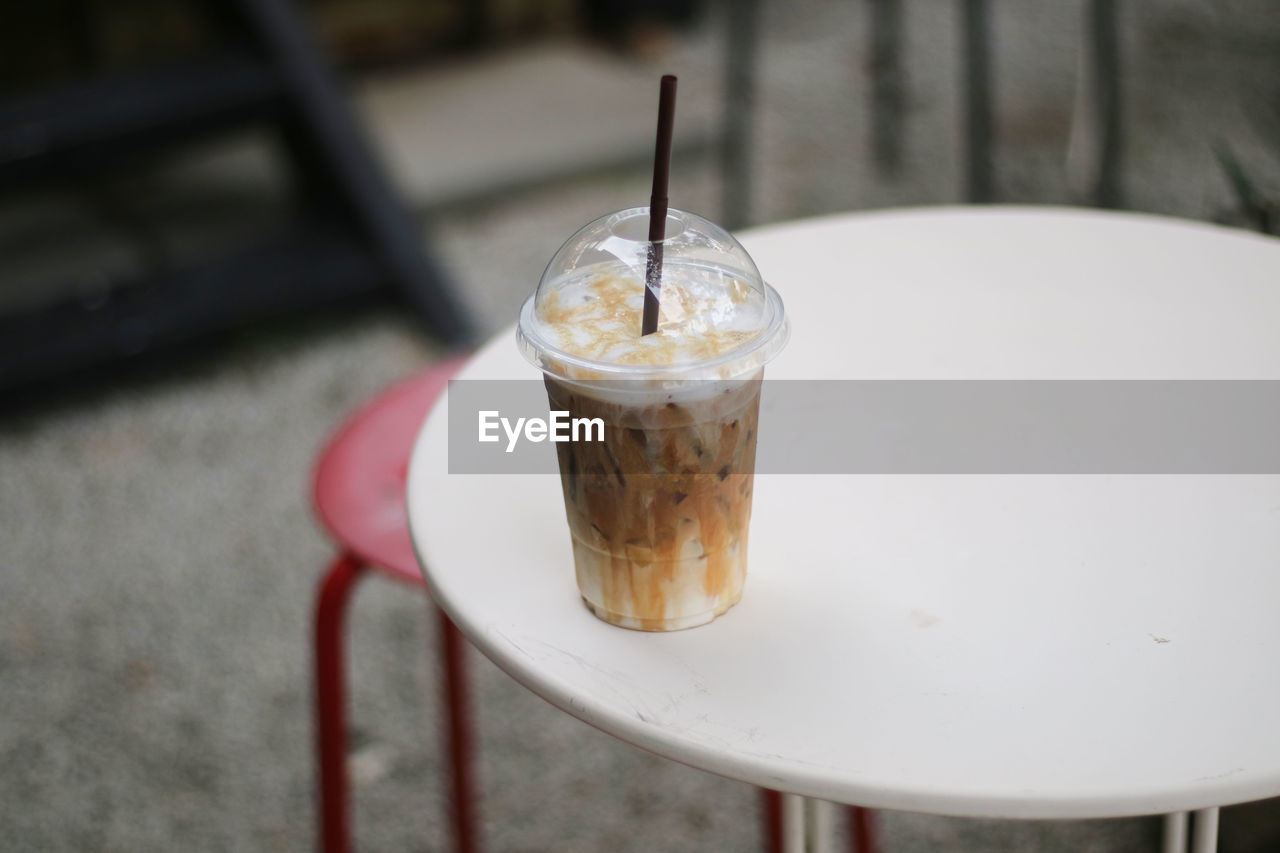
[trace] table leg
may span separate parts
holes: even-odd
[[[805,829],[806,833],[806,853],[831,853],[832,848],[831,841],[833,833],[833,809],[832,804],[824,800],[812,799],[805,799],[806,813]]]
[[[1189,813],[1184,811],[1164,815],[1164,827],[1162,853],[1186,853],[1187,847]]]
[[[783,839],[782,848],[783,853],[831,853],[834,824],[834,806],[827,801],[783,793],[781,818]]]
[[[1217,839],[1219,819],[1219,809],[1215,807],[1196,811],[1193,824],[1191,853],[1215,853],[1217,846]]]
[[[805,799],[801,796],[783,793],[782,798],[782,853],[805,853]]]

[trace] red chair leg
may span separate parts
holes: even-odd
[[[478,848],[478,834],[475,823],[474,788],[472,773],[472,738],[468,681],[466,670],[466,642],[459,630],[443,611],[437,608],[444,662],[447,739],[446,747],[450,760],[452,772],[451,806],[455,848],[458,853],[474,853]]]
[[[343,650],[345,608],[355,582],[366,567],[353,556],[344,553],[333,562],[320,584],[315,609],[315,666],[317,741],[320,790],[319,815],[321,850],[325,853],[346,853],[351,848],[347,801],[347,747],[345,681],[345,664]]]
[[[875,827],[874,812],[865,808],[853,806],[848,808],[852,843],[851,847],[852,853],[876,853],[877,849]]]
[[[764,822],[764,830],[765,848],[768,853],[782,853],[783,843],[782,814],[782,797],[778,791],[760,788]]]

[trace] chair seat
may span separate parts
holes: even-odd
[[[414,441],[431,406],[446,391],[448,379],[461,367],[465,359],[453,359],[425,370],[393,386],[361,407],[336,430],[317,458],[313,483],[313,505],[320,521],[338,544],[370,565],[408,583],[423,584],[408,533],[405,500],[408,461]]]

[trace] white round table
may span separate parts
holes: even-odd
[[[758,475],[751,528],[750,573],[743,602],[709,626],[665,635],[613,628],[592,616],[578,598],[558,477],[551,475],[448,475],[445,400],[426,422],[414,451],[408,482],[409,522],[426,579],[436,599],[477,647],[522,684],[572,715],[639,747],[710,772],[803,796],[865,806],[964,816],[1019,818],[1085,818],[1170,813],[1168,850],[1186,845],[1185,811],[1203,809],[1192,844],[1201,851],[1216,845],[1216,807],[1280,794],[1280,476],[908,476]],[[1050,208],[983,207],[908,210],[832,217],[756,229],[741,236],[765,276],[782,294],[794,326],[789,346],[767,370],[773,379],[1280,379],[1280,241],[1224,228],[1156,217]],[[537,378],[506,329],[475,355],[459,378]]]

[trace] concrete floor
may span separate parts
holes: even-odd
[[[34,408],[0,414],[0,754],[0,848],[16,850],[301,850],[313,846],[309,618],[315,583],[332,550],[309,513],[306,488],[313,457],[330,429],[365,397],[439,356],[411,317],[375,307],[346,317],[302,318],[228,336],[211,356],[154,365],[142,376],[80,389]],[[502,92],[546,74],[547,92],[562,84],[564,67],[597,61],[612,84],[675,69],[690,110],[714,111],[719,32],[711,26],[672,40],[656,58],[626,61],[555,47],[480,66],[421,73],[466,76],[474,102],[497,105],[474,119],[485,145],[431,145],[415,115],[436,115],[449,128],[448,86],[415,90],[411,75],[360,82],[360,102],[464,299],[487,333],[505,327],[563,237],[606,210],[645,203],[649,178],[616,162],[617,149],[644,143],[647,123],[586,145],[578,158],[593,174],[569,179],[558,166],[553,127],[539,126],[535,157],[501,121],[512,108]],[[764,222],[837,210],[959,200],[957,51],[953,4],[906,3],[910,64],[904,171],[898,178],[877,174],[867,153],[866,10],[859,4],[766,2],[751,221]],[[757,849],[760,825],[754,789],[649,756],[555,711],[474,654],[484,840],[499,851],[716,851]],[[1256,116],[1277,95],[1280,14],[1267,2],[1163,2],[1123,5],[1131,111],[1128,186],[1134,208],[1201,218],[1224,217],[1233,202],[1210,149],[1226,138],[1259,175],[1275,179],[1279,160]],[[373,580],[356,595],[350,619],[356,834],[361,850],[446,850],[434,634],[423,593]],[[1079,23],[1069,3],[996,4],[1000,83],[999,186],[1006,200],[1060,202],[1080,199],[1065,160]],[[1034,823],[961,820],[885,812],[880,821],[884,851],[1141,851],[1157,849],[1158,825],[1153,819]],[[672,204],[718,217],[720,189],[713,163],[694,148],[673,174]],[[1224,817],[1223,851],[1280,850],[1266,809]],[[603,124],[633,107],[583,96]],[[415,138],[440,157],[414,172]],[[501,162],[499,182],[474,157]],[[214,169],[242,170],[231,156]]]

